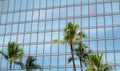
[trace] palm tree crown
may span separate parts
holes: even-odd
[[[19,45],[17,43],[13,42],[9,42],[7,48],[7,53],[2,53],[4,52],[0,51],[0,54],[4,56],[5,58],[5,59],[9,60],[10,64],[10,69],[11,71],[11,67],[14,60],[15,61],[17,59],[21,60],[21,59],[24,55],[23,50],[19,48]]]
[[[36,59],[34,57],[30,56],[29,55],[26,61],[26,65],[25,65],[27,70],[25,71],[29,71],[33,69],[40,69],[41,71],[41,66],[40,66],[36,64],[35,63]]]
[[[109,71],[110,68],[111,70],[111,66],[107,63],[102,63],[102,59],[103,53],[99,53],[101,54],[91,54],[89,55],[89,59],[86,61],[88,65],[88,69],[87,67],[86,71]]]

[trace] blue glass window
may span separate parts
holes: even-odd
[[[85,16],[83,15],[88,15],[88,5],[84,5],[83,7],[82,5],[82,15]]]
[[[27,6],[28,4],[27,9],[32,9],[33,7],[33,0],[27,0]]]
[[[104,10],[103,8],[103,4],[97,4],[97,14],[103,14]]]
[[[66,17],[66,8],[60,8],[60,17]]]
[[[33,14],[33,20],[38,20],[39,16],[39,11],[34,11]]]
[[[105,16],[105,24],[108,25],[112,25],[112,16]]]
[[[111,4],[109,3],[105,3],[105,13],[111,13]]]
[[[119,12],[119,2],[113,2],[112,5],[113,12]]]
[[[40,2],[40,0],[33,0],[34,2],[34,8],[39,8]]]
[[[73,16],[73,7],[68,7],[68,17]]]
[[[54,13],[53,16],[54,18],[58,18],[59,16],[59,8],[55,8],[57,9],[54,9]]]
[[[1,19],[1,23],[5,23],[6,22],[6,18],[7,14],[2,14]]]
[[[31,20],[32,18],[32,11],[28,11],[27,14],[26,20]]]
[[[16,0],[15,3],[16,1],[15,6],[15,10],[20,10],[20,8],[21,4],[20,6],[21,0]]]
[[[113,15],[113,24],[120,24],[120,20],[118,19],[120,19],[120,15]]]
[[[98,43],[98,50],[100,51],[102,51],[100,50],[105,51],[105,46],[102,45],[105,45],[105,41],[103,40],[99,40]]]
[[[81,6],[76,6],[75,9],[75,16],[81,16]]]

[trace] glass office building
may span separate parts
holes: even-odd
[[[57,39],[63,40],[63,30],[68,22],[71,22],[79,25],[81,27],[77,30],[82,30],[87,36],[83,41],[84,45],[85,44],[91,49],[95,52],[104,52],[103,58],[103,62],[111,62],[112,66],[114,67],[112,71],[119,71],[120,69],[120,0],[0,0],[0,50],[4,52],[9,41],[13,41],[14,42],[19,43],[20,47],[23,48],[25,55],[23,59],[23,63],[25,61],[29,55],[33,56],[37,59],[36,63],[40,65],[43,69],[43,71],[72,71],[73,67],[72,63],[68,64],[68,59],[71,55],[70,54],[70,49],[68,44],[56,43],[58,44],[51,44],[50,40]],[[4,57],[0,56],[0,70],[3,71],[9,70],[9,63]],[[19,71],[21,70],[20,66],[13,64],[11,68],[15,71]],[[77,71],[80,71],[79,61],[75,60],[77,61],[75,62]],[[36,71],[40,71],[38,70],[36,69]]]

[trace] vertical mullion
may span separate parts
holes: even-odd
[[[66,24],[67,26],[68,14],[68,0],[66,0]],[[64,53],[65,57],[65,71],[67,71],[67,66],[66,68],[67,63],[66,65],[67,62],[66,58],[67,60],[67,57],[68,53],[67,55],[65,54]],[[65,47],[65,53],[67,53],[67,47],[68,47],[66,42]]]
[[[4,2],[3,0],[2,3],[2,8],[0,14],[0,25],[1,23],[1,18],[3,10]],[[1,71],[2,69],[2,56],[0,59],[1,62],[0,63],[1,64],[0,67]],[[2,48],[2,53],[3,51],[3,46]],[[5,42],[1,42],[3,43]],[[5,29],[5,28],[4,27],[4,29]],[[2,45],[3,45],[4,44],[2,44]]]
[[[89,0],[88,0],[88,46],[90,51],[90,12],[89,11],[91,9],[89,8],[90,3],[89,3]],[[82,1],[82,0],[81,0]],[[82,2],[81,3],[82,3]]]
[[[20,10],[19,10],[19,19],[18,22],[20,22],[21,6],[22,5],[22,0],[20,0]],[[23,44],[24,44],[24,35],[23,35]],[[25,27],[24,27],[24,33],[25,33]],[[21,68],[20,71],[21,71]],[[16,41],[17,42],[17,41]],[[24,46],[24,45],[23,45]],[[24,47],[23,47],[24,48]]]
[[[98,38],[99,40],[98,35],[98,29],[97,18],[98,17],[97,12],[97,3],[95,3],[96,7],[95,6],[96,10],[96,36],[97,42],[96,40],[97,46],[97,54],[99,52],[98,43]]]
[[[105,21],[106,23],[105,19],[105,16],[103,16],[104,18],[104,30],[105,42],[104,41],[105,47],[105,61],[107,64],[107,54],[106,41],[106,28],[105,23],[106,25]],[[105,15],[105,3],[104,3],[103,4],[103,11]],[[103,0],[103,2],[105,1]]]
[[[116,54],[115,49],[114,36],[114,25],[113,27],[114,24],[113,19],[113,15],[112,16],[112,28],[111,26],[112,30],[112,40],[113,46],[114,58],[114,70],[116,71],[116,57],[115,52]],[[113,13],[113,6],[111,1],[111,12]]]
[[[10,37],[10,42],[13,42],[11,41],[12,33],[12,27],[14,23],[14,15],[15,11],[14,13],[15,9],[15,6],[16,0],[14,0],[14,5],[12,18],[11,30]],[[15,65],[14,63],[14,67],[15,69]],[[14,71],[14,69],[12,70]],[[12,68],[13,68],[13,67],[12,66]]]
[[[6,30],[6,26],[8,22],[7,23],[8,17],[9,5],[10,1],[8,0],[8,4],[7,11],[6,21],[5,28],[4,33],[5,31],[4,35],[3,47],[5,47],[5,43],[4,42],[5,42]],[[7,64],[7,69],[9,69],[8,66],[8,61]],[[3,52],[3,49],[2,50]]]
[[[59,14],[58,27],[58,40],[60,40],[60,14],[61,4],[61,0],[60,0],[59,9]],[[58,49],[57,62],[57,71],[59,71],[59,51],[60,43],[58,43]]]
[[[43,50],[43,67],[44,65],[44,55],[46,54],[44,54],[46,42],[45,40],[46,38],[45,39],[46,33],[46,27],[47,15],[47,6],[46,4],[45,11],[45,20],[44,33],[44,41],[43,45],[44,43]],[[46,68],[45,66],[44,68]]]
[[[50,44],[50,64],[49,64],[49,67],[50,67],[49,71],[53,71],[51,70],[52,68],[51,68],[52,66],[51,66],[51,63],[52,63],[52,44]],[[52,33],[53,32],[53,14],[55,14],[52,12],[52,25],[51,25],[51,30],[50,31],[51,34],[50,35],[51,35],[50,42],[52,40],[52,35],[54,35]],[[49,9],[47,8],[47,3],[49,2],[46,0],[46,7],[49,12]],[[52,11],[54,11],[52,10]],[[53,8],[52,8],[53,9]],[[46,12],[47,13],[47,12]]]

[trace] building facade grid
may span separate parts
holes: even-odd
[[[67,23],[70,22],[74,22],[72,23],[77,24],[81,27],[77,30],[79,31],[82,30],[87,36],[88,37],[81,41],[85,44],[96,53],[99,52],[104,52],[103,61],[104,62],[111,62],[114,67],[113,71],[119,71],[120,67],[120,56],[119,58],[120,53],[120,49],[119,45],[120,39],[120,30],[119,32],[120,26],[120,19],[119,21],[120,15],[120,0],[7,0],[3,1],[0,1],[1,6],[0,13],[0,41],[1,39],[0,46],[0,50],[5,51],[6,48],[9,41],[13,41],[20,44],[20,47],[24,49],[25,56],[22,61],[25,61],[29,55],[36,57],[37,59],[36,63],[40,64],[43,67],[44,71],[72,71],[72,64],[67,62],[67,61],[70,56],[70,49],[68,44],[63,44],[59,43],[55,44],[51,44],[51,40],[55,39],[59,39],[62,40],[63,38],[63,28],[65,28]],[[9,64],[1,55],[0,60],[1,58],[0,63],[1,70],[9,70]],[[21,70],[20,66],[13,64],[13,68],[12,68],[14,71],[19,70],[17,71]],[[80,71],[80,67],[77,60],[76,63],[77,71]]]

